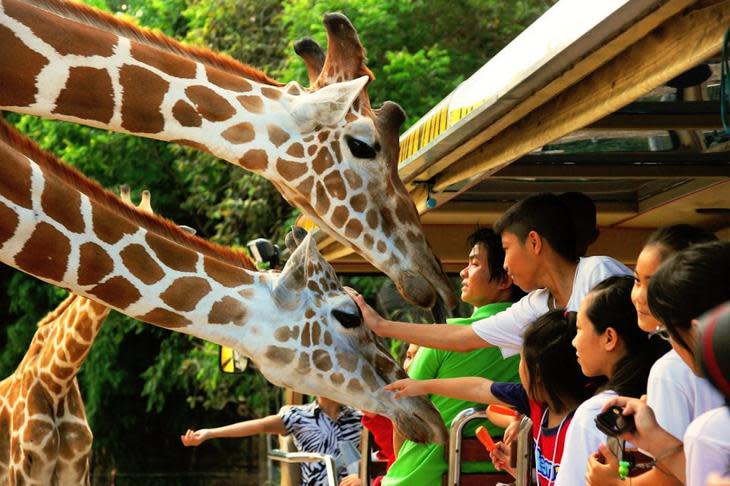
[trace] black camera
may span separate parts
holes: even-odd
[[[618,406],[614,406],[606,411],[599,414],[595,417],[595,423],[598,429],[608,436],[615,437],[635,429],[635,425],[633,416],[626,416],[622,414],[623,408]]]

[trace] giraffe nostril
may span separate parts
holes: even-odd
[[[362,323],[362,316],[359,311],[355,314],[337,310],[332,311],[333,316],[346,328],[350,329],[351,328],[359,327]]]

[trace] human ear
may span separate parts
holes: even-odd
[[[608,351],[613,351],[617,348],[619,341],[619,336],[615,329],[610,327],[605,330],[603,334],[604,340],[603,339],[605,350]]]

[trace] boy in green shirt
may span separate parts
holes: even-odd
[[[446,325],[465,325],[503,311],[523,295],[503,268],[504,253],[499,236],[489,229],[481,228],[471,235],[468,240],[471,249],[467,266],[459,273],[462,280],[462,300],[474,306],[474,312],[471,317],[449,319]],[[417,353],[408,371],[410,377],[416,379],[449,378],[467,376],[480,376],[496,381],[519,381],[518,371],[519,355],[504,360],[498,348],[484,348],[466,353],[460,353],[421,347]],[[448,467],[443,445],[421,444],[405,440],[397,453],[397,457],[381,484],[385,486],[440,486]],[[483,405],[440,396],[431,396],[448,429],[457,414],[468,408]],[[461,467],[463,472],[491,472],[496,470],[491,463],[465,464]],[[490,434],[497,436],[502,434],[503,430],[489,423],[488,428]],[[464,430],[470,436],[478,424],[474,422]]]

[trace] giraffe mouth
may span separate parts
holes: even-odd
[[[399,411],[395,418],[395,422],[399,429],[404,435],[408,439],[418,443],[431,443],[444,445],[448,442],[448,437],[445,425],[440,415],[430,402],[424,397],[413,397],[408,400],[413,402],[414,407],[410,410]]]

